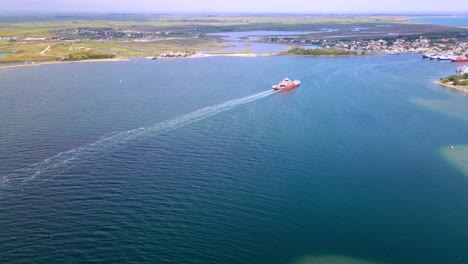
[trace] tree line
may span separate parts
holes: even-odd
[[[68,54],[68,56],[66,56],[64,60],[67,61],[75,61],[93,59],[100,59],[115,58],[115,56],[114,54],[104,53],[89,53],[91,54],[79,55]]]
[[[343,50],[339,49],[331,49],[333,48],[327,49],[319,49],[321,48],[313,49],[305,49],[298,47],[294,47],[288,50],[289,55],[290,54],[298,55],[311,56],[336,56],[353,55],[357,55],[356,51]]]
[[[446,84],[450,83],[454,85],[467,86],[468,86],[468,73],[466,73],[462,75],[452,75],[445,78],[441,78],[441,82]]]

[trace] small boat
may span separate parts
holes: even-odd
[[[439,55],[435,53],[433,54],[422,54],[423,59],[427,58],[431,58],[433,56]]]
[[[449,56],[446,56],[442,55],[437,58],[439,60],[452,60],[453,58]]]
[[[458,58],[452,59],[452,62],[468,62],[468,57],[460,57]]]
[[[392,51],[387,53],[390,55],[400,55],[400,52],[394,51]]]
[[[292,89],[296,88],[300,85],[300,81],[298,80],[291,81],[289,78],[284,78],[278,85],[274,85],[273,84],[272,89],[279,91],[283,91]]]

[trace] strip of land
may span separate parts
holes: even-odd
[[[57,61],[67,61],[139,57],[158,57],[162,54],[173,53],[193,54],[218,53],[225,45],[222,37],[209,33],[227,33],[245,31],[267,31],[273,34],[259,36],[255,42],[294,45],[315,45],[325,49],[346,50],[357,54],[379,52],[445,52],[462,53],[468,38],[468,29],[462,28],[408,22],[409,16],[370,15],[366,16],[356,15],[235,15],[212,15],[208,16],[186,15],[149,15],[127,14],[105,15],[101,14],[23,15],[15,15],[1,14],[0,19],[0,64],[27,64]],[[275,35],[275,31],[294,31],[302,33],[295,35]],[[255,56],[253,55],[222,55],[226,56]],[[252,41],[245,37],[243,41]]]
[[[77,63],[82,63],[103,62],[112,62],[125,61],[129,61],[129,59],[123,58],[113,58],[111,59],[94,59],[90,60],[72,61],[52,61],[35,63],[23,64],[16,63],[6,64],[0,64],[0,69],[5,68],[27,67],[28,67],[44,65],[58,64]]]
[[[434,81],[434,83],[435,83],[442,86],[450,88],[456,90],[468,93],[468,86],[455,85],[446,83],[444,83],[441,81]]]

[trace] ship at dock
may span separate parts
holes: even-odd
[[[423,59],[425,59],[427,58],[431,60],[436,60],[443,61],[445,60],[455,62],[464,62],[468,61],[468,59],[466,58],[449,55],[440,54],[434,53],[436,54],[422,54]]]
[[[273,90],[282,91],[293,89],[299,87],[300,83],[300,81],[298,80],[291,81],[290,79],[286,77],[277,85],[273,85],[272,88]]]
[[[428,58],[429,59],[437,59],[439,55],[440,54],[435,53],[433,54],[422,54],[422,58],[424,59]]]
[[[468,62],[468,57],[459,57],[461,58],[452,59],[452,62]]]

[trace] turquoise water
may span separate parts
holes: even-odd
[[[125,263],[331,263],[468,263],[468,177],[439,153],[442,147],[467,144],[468,123],[444,107],[430,107],[437,102],[447,102],[463,113],[468,99],[467,95],[431,84],[431,80],[453,73],[455,64],[422,60],[416,55],[326,58],[282,57],[233,58],[223,57],[153,61],[136,59],[126,62],[83,63],[0,69],[0,263],[76,263],[86,262]],[[302,81],[301,87],[288,92],[272,93],[269,88],[285,76]]]
[[[423,23],[432,24],[445,25],[463,27],[468,27],[468,15],[462,15],[464,16],[443,17],[427,17],[412,19],[410,21]]]

